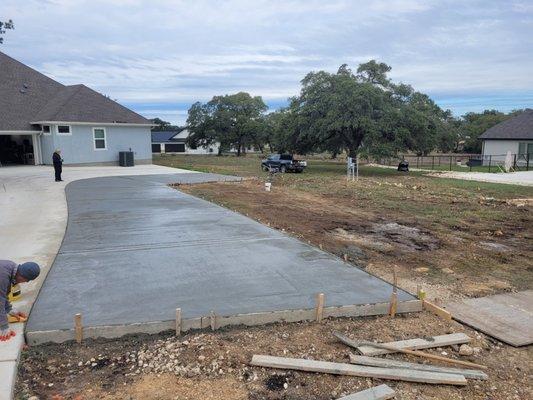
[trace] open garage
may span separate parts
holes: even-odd
[[[0,166],[19,165],[35,165],[39,159],[38,150],[39,152],[38,138],[36,135],[28,134],[0,134]]]

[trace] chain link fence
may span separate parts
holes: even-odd
[[[407,155],[399,155],[395,157],[374,159],[373,161],[378,164],[390,166],[398,166],[401,160],[408,162],[410,168],[446,171],[464,171],[487,172],[506,172],[506,167],[509,167],[509,171],[528,171],[533,168],[533,154],[511,154],[509,158],[507,154],[497,155],[465,154],[449,154],[447,155],[429,155],[425,156]]]

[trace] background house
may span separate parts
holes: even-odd
[[[218,143],[204,147],[200,146],[195,148],[191,147],[186,144],[186,140],[190,134],[188,130],[185,128],[179,131],[166,131],[152,132],[152,152],[156,154],[163,154],[167,153],[174,154],[180,153],[185,154],[202,154],[206,155],[218,153],[219,145]]]
[[[514,158],[516,154],[516,164],[526,164],[529,156],[529,162],[533,164],[533,110],[528,109],[518,115],[500,123],[490,128],[481,135],[482,145],[482,153],[485,161],[490,158],[494,162],[504,162],[508,151],[510,151]]]
[[[100,164],[117,165],[120,151],[134,151],[135,163],[151,163],[152,157],[150,138],[151,122],[140,115],[83,85],[65,86],[0,52],[0,161],[1,165],[12,164],[51,164],[54,150],[61,149],[65,164],[89,165]]]

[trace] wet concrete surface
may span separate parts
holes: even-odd
[[[67,231],[59,252],[34,305],[26,328],[28,332],[72,328],[74,314],[82,313],[84,326],[113,325],[173,320],[177,306],[181,308],[183,319],[208,315],[212,309],[219,315],[307,308],[314,307],[316,293],[326,293],[326,306],[383,303],[390,299],[391,285],[326,253],[232,211],[173,189],[168,184],[235,179],[215,174],[186,174],[96,178],[72,182],[66,188],[69,215]],[[415,299],[407,293],[399,291],[399,301]]]

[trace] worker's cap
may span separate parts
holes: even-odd
[[[38,264],[34,262],[25,262],[27,263],[20,264],[18,267],[17,273],[21,275],[21,276],[29,281],[36,279],[39,276],[40,272],[40,268]]]

